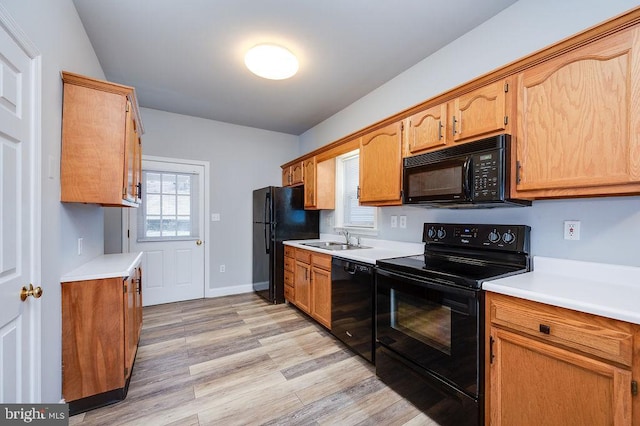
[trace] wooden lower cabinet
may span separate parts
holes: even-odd
[[[486,425],[626,425],[637,424],[638,411],[631,408],[638,397],[632,395],[632,373],[637,374],[637,360],[633,360],[634,346],[637,354],[638,326],[628,323],[489,292],[487,296],[487,323],[486,396]]]
[[[295,248],[294,287],[291,291],[294,293],[294,297],[288,300],[293,303],[301,310],[329,329],[331,328],[331,256],[317,253],[307,250]],[[286,274],[287,272],[285,268],[285,295],[286,293]]]
[[[62,388],[63,397],[69,405],[71,415],[121,400],[125,398],[131,373],[137,350],[142,324],[142,295],[141,268],[136,268],[132,276],[124,278],[120,277],[81,281],[65,282],[61,283],[62,303],[62,363],[63,367]]]
[[[285,300],[295,303],[295,283],[294,279],[295,273],[295,249],[289,246],[285,246],[284,249],[284,294]]]
[[[331,256],[313,253],[311,257],[312,258],[311,281],[311,316],[327,328],[331,329]]]

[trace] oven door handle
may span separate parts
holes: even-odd
[[[400,274],[377,267],[376,274],[393,279],[401,280],[405,282],[410,281],[415,285],[424,288],[436,290],[444,293],[471,298],[476,298],[477,291],[475,290],[462,288],[451,285],[443,284],[427,280],[421,277]]]

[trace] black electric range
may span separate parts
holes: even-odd
[[[484,392],[482,386],[484,380],[484,294],[481,288],[483,281],[530,271],[530,227],[523,225],[425,223],[423,231],[424,255],[378,260],[376,271],[376,375],[441,425],[478,425],[483,423]]]

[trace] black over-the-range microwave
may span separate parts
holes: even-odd
[[[403,167],[403,204],[422,205],[432,207],[459,208],[481,208],[531,205],[531,201],[510,198],[510,170],[511,140],[510,135],[502,134],[497,136],[406,158]]]

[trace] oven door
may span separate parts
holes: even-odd
[[[420,278],[378,269],[376,281],[376,325],[378,344],[393,352],[439,378],[474,397],[478,397],[480,378],[480,315],[481,291],[462,288],[436,282],[425,281]]]
[[[403,175],[403,204],[410,204],[442,202],[460,202],[471,201],[470,185],[472,173],[470,157],[463,156],[439,162],[404,168]]]

